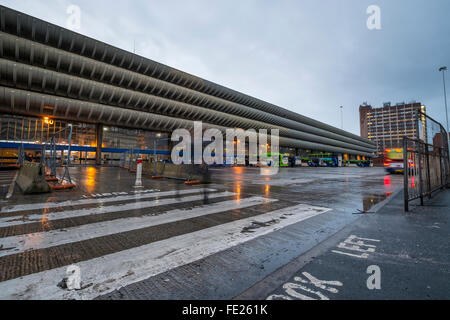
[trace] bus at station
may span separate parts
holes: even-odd
[[[398,173],[403,173],[404,171],[404,159],[403,148],[393,148],[391,149],[385,149],[384,152],[384,166],[387,172],[391,174]],[[408,167],[410,168],[414,167],[414,164],[411,158],[411,153],[408,152]]]
[[[278,159],[278,163],[280,167],[288,167],[290,163],[289,155],[288,154],[276,153],[272,153],[268,152],[270,153],[264,153],[260,162],[262,166],[271,166],[273,165],[272,160],[273,162],[272,157],[276,157]],[[268,159],[267,161],[263,160],[264,159]]]
[[[320,167],[324,166],[333,167],[337,167],[339,164],[338,155],[333,153],[315,153],[313,154],[308,154],[308,165],[312,167]]]

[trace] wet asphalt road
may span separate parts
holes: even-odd
[[[0,251],[0,289],[18,288],[8,293],[20,298],[35,298],[40,295],[48,295],[54,298],[72,298],[71,293],[59,293],[45,276],[64,276],[64,268],[73,262],[88,270],[109,258],[112,264],[123,259],[121,255],[143,260],[140,264],[132,262],[83,276],[87,289],[77,292],[77,298],[122,299],[229,299],[237,296],[259,281],[304,253],[361,217],[361,212],[370,212],[371,208],[401,188],[402,176],[387,176],[382,168],[281,168],[276,176],[261,175],[265,169],[236,167],[232,168],[212,168],[213,184],[187,187],[182,182],[168,179],[153,180],[145,175],[143,179],[144,189],[133,189],[135,175],[121,168],[72,167],[70,171],[77,188],[72,191],[61,191],[43,195],[24,196],[16,189],[12,198],[1,200],[0,239],[5,245]],[[20,291],[20,287],[29,288],[26,281],[43,282],[41,289]],[[133,226],[137,218],[144,222]],[[161,255],[149,256],[159,250]],[[15,249],[16,239],[20,244]],[[31,243],[30,234],[35,235]],[[188,246],[190,240],[195,246]]]
[[[403,212],[403,192],[399,193],[375,214],[366,215],[352,223],[305,254],[298,257],[259,282],[238,296],[237,299],[263,299],[286,300],[305,299],[398,300],[448,300],[450,296],[450,244],[448,237],[450,230],[450,190],[446,189],[434,194],[431,199],[425,199],[425,206],[420,206],[418,201],[413,201],[409,212]]]
[[[263,195],[269,197],[274,197],[280,200],[307,203],[320,206],[328,206],[337,210],[349,210],[353,212],[366,211],[379,202],[385,199],[403,185],[402,175],[388,175],[383,168],[361,168],[355,167],[333,168],[312,168],[308,167],[292,168],[281,168],[275,176],[264,176],[266,169],[234,167],[225,169],[213,169],[213,179],[230,190],[239,190],[243,193]]]
[[[232,168],[211,168],[213,182],[207,187],[216,187],[239,193],[243,195],[258,195],[276,198],[282,200],[304,202],[317,205],[333,204],[338,209],[367,210],[375,204],[385,199],[402,185],[402,175],[388,175],[383,168],[360,168],[356,167],[334,168],[312,168],[308,167],[292,168],[280,168],[279,173],[273,176],[263,176],[259,168],[245,167],[234,167]],[[135,179],[135,174],[123,169],[108,167],[72,167],[70,170],[72,179],[77,186],[76,190],[54,192],[50,194],[22,195],[16,186],[13,197],[7,201],[3,199],[1,203],[8,204],[29,203],[55,200],[62,201],[106,193],[128,191],[133,190]],[[189,188],[180,181],[171,179],[153,180],[148,176],[144,175],[143,180],[144,189],[175,190]],[[59,175],[63,174],[62,168],[58,168]]]

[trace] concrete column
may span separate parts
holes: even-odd
[[[103,136],[103,124],[97,124],[96,129],[96,165],[101,165],[101,151]]]

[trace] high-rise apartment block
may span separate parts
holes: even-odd
[[[383,104],[383,107],[375,108],[365,102],[359,107],[360,119],[360,136],[371,140],[377,144],[377,154],[382,155],[385,148],[401,148],[403,135],[412,138],[416,137],[417,128],[415,119],[417,110],[426,113],[426,107],[419,102],[401,103],[393,105],[389,102]]]

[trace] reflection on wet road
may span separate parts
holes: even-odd
[[[188,186],[181,181],[170,179],[154,179],[143,175],[143,189],[134,189],[135,175],[121,168],[103,167],[72,167],[69,172],[77,185],[74,190],[26,196],[17,193],[0,207],[0,289],[0,299],[18,296],[32,298],[40,297],[63,299],[95,298],[101,295],[105,298],[127,298],[133,292],[146,299],[212,299],[231,298],[275,270],[316,245],[358,218],[354,213],[370,212],[372,207],[397,191],[402,185],[402,176],[387,176],[382,168],[280,168],[276,175],[268,175],[272,170],[241,167],[211,169],[213,184]],[[64,291],[56,285],[65,275],[65,268],[73,263],[81,268],[86,288],[75,292]],[[166,282],[172,273],[176,279],[190,279],[188,283],[181,281]]]
[[[213,180],[217,184],[222,184],[226,187],[231,188],[233,192],[242,193],[256,194],[299,202],[305,202],[317,205],[327,204],[335,208],[340,206],[348,208],[352,211],[358,211],[366,212],[373,206],[387,198],[402,187],[403,180],[401,175],[388,175],[383,168],[311,168],[307,167],[297,168],[280,168],[278,174],[271,176],[260,175],[260,168],[244,168],[228,168],[212,169]]]

